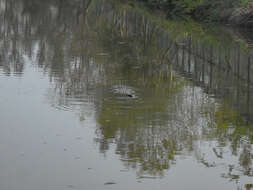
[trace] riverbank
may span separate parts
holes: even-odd
[[[181,39],[186,38],[189,36],[194,36],[194,38],[200,40],[205,43],[210,45],[210,44],[218,48],[225,49],[232,46],[236,43],[243,49],[252,55],[252,48],[253,40],[250,29],[246,27],[237,27],[232,24],[225,24],[225,20],[218,22],[209,22],[207,23],[201,20],[199,22],[192,18],[188,16],[182,18],[178,17],[168,18],[165,13],[166,12],[159,9],[155,9],[140,1],[127,1],[127,2],[115,0],[109,0],[117,7],[125,11],[136,12],[140,14],[144,15],[151,20],[157,26],[158,26],[164,30],[170,32],[174,39]]]
[[[183,18],[190,17],[196,20],[207,23],[213,22],[226,24],[243,27],[249,28],[253,28],[253,2],[250,0],[236,1],[230,0],[232,1],[222,1],[218,0],[214,2],[210,2],[205,0],[201,1],[185,0],[177,0],[179,1],[171,0],[132,0],[132,2],[141,2],[145,6],[153,10],[161,10],[166,13],[168,17],[178,17]]]

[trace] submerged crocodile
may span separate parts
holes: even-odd
[[[116,85],[112,87],[112,91],[117,94],[128,97],[133,98],[137,97],[136,96],[136,93],[134,89],[131,87],[124,85]]]

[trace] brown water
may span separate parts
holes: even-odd
[[[112,189],[119,190],[142,189],[148,190],[161,189],[183,190],[218,189],[224,190],[253,188],[253,128],[252,66],[250,46],[252,37],[251,32],[217,28],[206,29],[201,25],[189,22],[185,23],[165,20],[157,16],[153,16],[136,6],[100,0],[83,1],[45,0],[0,0],[0,161],[0,190],[66,190],[70,189],[91,190]]]

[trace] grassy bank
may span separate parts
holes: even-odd
[[[151,9],[159,9],[165,11],[169,17],[180,17],[184,18],[188,16],[201,21],[208,22],[224,22],[237,25],[242,25],[246,26],[251,27],[253,26],[253,0],[211,0],[213,1],[207,0],[131,0],[134,1],[139,1],[143,3],[143,4]]]

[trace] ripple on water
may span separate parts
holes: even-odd
[[[46,95],[46,99],[45,101],[47,102],[53,107],[58,110],[65,111],[77,111],[81,109],[86,108],[86,110],[93,110],[95,105],[94,104],[94,95],[86,95],[88,94],[82,95],[75,95],[69,94],[71,95],[66,95],[60,92],[56,93],[51,89],[50,88]]]

